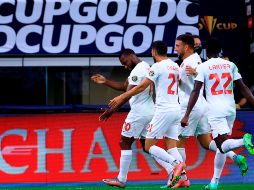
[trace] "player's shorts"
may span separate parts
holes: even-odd
[[[189,118],[188,124],[189,125],[184,128],[179,125],[179,130],[180,136],[185,137],[196,136],[210,133],[211,131],[210,125],[208,123],[208,117],[206,109],[206,107],[201,107],[203,108],[198,108],[191,111]],[[186,110],[187,109],[183,108],[181,110],[181,114],[182,118],[185,114]]]
[[[178,108],[173,109],[175,110],[158,111],[156,109],[155,114],[152,120],[149,124],[147,128],[147,133],[146,138],[153,139],[161,139],[164,137],[166,137],[172,139],[178,140],[179,132],[178,128],[180,120],[180,106],[178,110]]]
[[[149,123],[152,119],[153,115],[143,116],[138,116],[128,115],[122,127],[122,130],[121,135],[129,138],[133,137],[136,139],[141,137],[145,137],[146,135],[146,128]]]
[[[224,117],[208,117],[208,121],[211,127],[212,133],[213,138],[216,138],[219,134],[221,135],[226,134],[231,135],[233,126],[235,119],[236,116],[234,115],[230,116]]]

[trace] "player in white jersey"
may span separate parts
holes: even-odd
[[[125,100],[139,93],[140,93],[150,85],[154,82],[156,89],[156,101],[155,108],[156,108],[154,116],[147,128],[147,132],[145,144],[145,149],[168,171],[169,175],[173,175],[173,180],[171,181],[169,180],[167,185],[170,187],[175,185],[175,183],[179,181],[179,176],[184,168],[186,167],[176,147],[176,143],[178,140],[178,127],[180,120],[180,106],[178,102],[178,84],[179,66],[167,57],[167,45],[161,41],[157,41],[152,44],[152,55],[156,62],[151,68],[149,73],[143,81],[137,86],[112,100],[109,105],[113,107],[121,104]],[[159,139],[163,139],[161,138],[165,138],[165,142],[168,152],[161,148],[156,145]],[[171,163],[169,165],[165,163]]]
[[[197,53],[194,53],[194,40],[192,36],[188,34],[184,34],[177,37],[175,50],[183,60],[182,64],[180,65],[179,78],[180,79],[179,86],[179,100],[181,107],[181,112],[182,118],[186,111],[189,98],[194,86],[194,80],[196,73],[195,69],[202,63],[201,59]],[[183,161],[186,161],[185,145],[188,140],[190,136],[196,136],[202,147],[208,150],[216,152],[217,148],[215,142],[211,138],[210,133],[211,129],[208,123],[207,112],[207,103],[202,93],[200,93],[197,101],[190,115],[189,120],[188,127],[184,128],[180,127],[180,135],[179,140],[177,146],[180,153],[183,158]],[[235,161],[239,166],[242,170],[243,175],[246,175],[247,169],[246,159],[242,155],[237,155],[231,151],[227,153],[227,156]],[[185,178],[184,173],[181,179],[175,187],[189,186],[190,184],[189,180]]]
[[[152,97],[152,87],[148,86],[142,93],[132,97],[129,101],[131,109],[126,118],[122,128],[121,138],[120,145],[121,150],[120,165],[120,170],[117,178],[113,179],[102,179],[108,185],[122,187],[122,188],[126,186],[127,176],[130,165],[132,158],[132,153],[131,146],[134,141],[139,137],[144,150],[144,146],[146,131],[146,127],[151,120],[153,116],[154,112],[154,103]],[[140,60],[136,55],[132,49],[126,49],[120,54],[119,59],[122,65],[127,69],[132,70],[126,82],[120,83],[108,80],[103,76],[98,74],[91,77],[92,80],[97,83],[101,83],[118,90],[127,91],[139,84],[145,77],[148,73],[150,68],[149,64],[145,62]],[[100,116],[100,120],[104,121],[108,119],[112,114],[114,110],[108,109]]]
[[[254,148],[251,140],[252,136],[246,133],[242,139],[228,139],[228,135],[231,134],[234,121],[235,120],[236,110],[233,92],[233,81],[236,85],[254,107],[254,98],[247,86],[243,82],[235,64],[231,62],[218,57],[218,55],[221,50],[219,43],[216,39],[212,39],[207,42],[207,55],[210,59],[202,64],[198,68],[198,74],[195,80],[194,88],[190,96],[187,109],[185,114],[181,121],[181,124],[184,128],[188,123],[190,114],[196,103],[199,97],[200,90],[202,89],[203,83],[205,86],[206,98],[208,105],[208,121],[212,130],[212,135],[218,149],[215,156],[214,165],[214,174],[210,184],[204,187],[207,189],[217,189],[219,180],[226,158],[226,153],[244,145],[250,154],[254,154]]]

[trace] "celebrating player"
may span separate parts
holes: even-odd
[[[180,75],[179,90],[179,100],[181,107],[181,114],[183,117],[186,111],[189,98],[194,86],[194,79],[196,75],[196,69],[202,62],[198,54],[194,52],[194,40],[192,35],[184,34],[177,37],[175,51],[182,57],[183,61],[180,66],[179,77]],[[190,136],[196,136],[202,147],[209,150],[216,152],[217,148],[215,142],[211,138],[210,133],[211,129],[208,123],[207,114],[207,104],[202,92],[200,93],[197,101],[190,115],[188,122],[188,127],[184,128],[180,127],[180,135],[179,140],[177,144],[178,150],[182,157],[184,162],[186,161],[185,145]],[[231,151],[227,153],[227,156],[235,161],[241,169],[242,175],[246,175],[248,167],[247,166],[245,157],[236,154]],[[180,187],[189,186],[190,184],[189,180],[183,175],[180,181],[174,187]]]
[[[233,92],[233,81],[236,85],[254,107],[254,98],[250,91],[243,82],[241,77],[235,64],[231,62],[218,57],[218,55],[221,50],[220,43],[216,39],[212,39],[207,42],[207,47],[206,49],[209,60],[205,62],[198,67],[198,73],[195,79],[194,88],[191,93],[186,112],[181,121],[181,125],[184,127],[188,125],[191,112],[199,98],[200,91],[203,85],[205,86],[206,98],[208,105],[208,121],[211,127],[213,138],[218,148],[216,152],[214,163],[214,174],[210,183],[204,188],[208,190],[215,190],[217,189],[222,170],[226,159],[226,153],[244,145],[250,154],[254,154],[254,148],[251,140],[252,136],[246,133],[242,139],[228,139],[228,137],[231,133],[236,114],[236,110]]]
[[[152,44],[152,55],[156,62],[151,68],[149,73],[143,81],[137,86],[117,97],[112,100],[109,105],[113,107],[120,105],[124,101],[129,98],[137,94],[141,93],[149,86],[154,82],[156,89],[156,102],[155,107],[156,107],[154,116],[147,128],[147,132],[145,144],[145,149],[168,171],[170,180],[168,181],[167,186],[170,187],[174,186],[178,181],[180,177],[179,177],[183,169],[186,167],[184,162],[182,162],[182,158],[178,151],[176,147],[176,143],[178,139],[178,127],[180,120],[180,106],[178,102],[178,92],[177,85],[178,87],[179,66],[167,57],[167,45],[161,41],[157,41]],[[161,148],[156,145],[159,139],[165,137],[165,142],[168,152]],[[170,167],[164,163],[170,163],[171,167]]]
[[[132,158],[132,154],[131,145],[137,138],[141,138],[140,140],[143,147],[144,147],[144,137],[146,132],[146,128],[147,124],[151,121],[154,111],[154,103],[152,97],[152,90],[149,85],[142,93],[132,97],[129,101],[131,109],[123,125],[122,129],[120,145],[121,150],[120,165],[120,170],[117,178],[113,179],[103,179],[104,183],[108,185],[124,188],[126,185],[128,171],[131,163]],[[148,63],[140,60],[136,55],[132,49],[126,49],[122,51],[119,57],[120,62],[126,69],[131,70],[130,75],[126,81],[121,83],[113,81],[107,79],[103,76],[98,74],[91,77],[91,81],[92,80],[97,83],[106,85],[114,89],[122,91],[127,91],[131,89],[140,83],[145,77],[148,73],[150,67]],[[100,116],[100,120],[104,121],[108,119],[112,114],[116,110],[108,109]],[[128,101],[127,99],[123,104]]]

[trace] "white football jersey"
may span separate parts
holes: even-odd
[[[153,90],[152,91],[152,86],[151,86],[147,88],[142,92],[134,96],[133,95],[129,101],[129,102],[131,109],[129,114],[132,114],[142,116],[149,115],[153,115],[154,111],[154,103],[152,98],[152,94]],[[129,85],[139,85],[149,72],[150,67],[149,64],[143,61],[139,63],[138,63],[131,72],[129,78],[128,76],[128,81]]]
[[[185,59],[183,61],[180,67],[179,72],[179,77],[180,81],[179,88],[179,101],[182,108],[187,108],[188,103],[190,95],[194,87],[194,81],[195,77],[193,76],[189,76],[187,75],[185,70],[187,65],[193,68],[197,68],[202,62],[200,57],[196,52]],[[194,109],[197,107],[204,106],[206,103],[206,101],[203,95],[203,89],[202,89],[199,96],[198,100],[193,109]]]
[[[180,106],[178,102],[178,85],[179,71],[179,67],[176,63],[169,59],[167,59],[156,63],[152,65],[152,66],[148,75],[147,74],[147,78],[153,81],[155,85],[156,91],[156,108],[158,108],[164,110],[171,108],[179,107]]]
[[[221,58],[212,58],[202,64],[198,68],[198,74],[195,80],[199,81],[204,82],[205,86],[206,95],[206,99],[208,103],[208,113],[209,117],[223,117],[227,116],[234,115],[236,111],[234,96],[233,91],[233,81],[240,79],[241,77],[235,64],[229,61],[225,60]]]

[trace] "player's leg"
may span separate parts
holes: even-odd
[[[254,147],[252,143],[252,137],[250,134],[246,134],[240,139],[229,139],[227,138],[223,140],[224,141],[218,140],[216,142],[216,137],[222,134],[226,134],[231,135],[234,121],[235,120],[235,116],[233,115],[234,116],[229,116],[225,118],[220,118],[216,119],[216,118],[212,120],[213,123],[217,123],[220,119],[222,121],[220,122],[222,127],[221,128],[219,124],[218,126],[215,134],[213,134],[214,139],[217,146],[222,153],[226,153],[230,151],[238,148],[244,146],[250,154],[254,154]],[[224,138],[220,138],[218,139],[222,139]]]
[[[120,181],[125,182],[127,181],[127,176],[131,162],[132,158],[132,153],[131,146],[135,140],[134,137],[128,138],[130,137],[121,136],[120,144],[121,152],[120,161],[120,165],[118,177],[117,177]]]
[[[197,136],[197,138],[200,144],[204,149],[211,150],[211,151],[216,152],[217,151],[217,147],[215,142],[212,138],[210,133],[206,134],[202,134]],[[232,151],[230,151],[226,153],[226,156],[231,159],[234,160],[234,158],[238,155]]]
[[[167,126],[167,129],[164,136],[165,136],[164,142],[167,150],[168,154],[175,158],[179,164],[177,165],[179,166],[174,169],[174,175],[182,177],[182,174],[186,167],[186,165],[184,161],[183,163],[183,159],[177,147],[177,144],[179,140],[179,126],[180,118],[177,112],[176,113],[168,112],[168,115],[164,121],[165,122],[164,125]],[[170,185],[171,188],[177,186],[177,185],[179,181],[172,181],[172,183]]]
[[[246,176],[248,169],[247,163],[246,162],[246,158],[244,156],[236,154],[234,151],[228,151],[230,152],[225,153],[227,158],[229,158],[234,161],[234,162],[239,168],[241,172],[242,176]],[[218,151],[217,150],[217,147],[215,142],[216,141],[212,140],[210,133],[206,134],[202,134],[197,136],[197,138],[200,144],[203,148],[208,149],[214,152]]]
[[[215,142],[218,149],[214,160],[214,174],[210,184],[205,187],[205,189],[217,189],[221,173],[222,170],[225,162],[226,157],[225,153],[233,149],[240,147],[244,145],[243,139],[228,139],[228,135],[231,134],[234,120],[234,116],[227,118],[209,118],[209,124],[211,125],[212,133]]]
[[[185,145],[188,140],[188,137],[184,137],[180,136],[178,137],[179,139],[179,141],[177,141],[177,146],[176,144],[179,154],[181,155],[183,162],[186,162],[186,154]]]
[[[182,157],[184,162],[186,161],[186,158],[185,143],[188,141],[189,137],[194,136],[200,121],[203,117],[204,112],[205,112],[204,108],[196,108],[194,111],[193,109],[189,117],[188,126],[183,128],[184,127],[179,126],[179,131],[180,133],[179,140],[177,143],[178,150]],[[182,118],[185,114],[186,110],[187,109],[183,108],[181,110],[181,114]],[[207,121],[207,116],[206,118],[206,123]]]
[[[131,146],[134,141],[135,141],[134,137],[126,137],[122,135],[121,137],[120,144],[121,151],[119,171],[117,178],[111,179],[103,179],[103,182],[107,184],[107,185],[121,187],[119,188],[123,188],[126,186],[127,176],[131,162],[132,158],[132,153]]]
[[[191,112],[189,119],[189,123],[187,127],[185,128],[179,126],[179,133],[180,131],[179,141],[177,141],[177,149],[182,158],[182,162],[186,162],[186,156],[185,145],[188,140],[190,136],[194,136],[198,123],[198,122],[200,119],[200,114],[201,116],[199,109],[196,109]],[[181,180],[174,186],[171,188],[188,187],[190,186],[190,181],[189,181],[185,171],[184,169],[181,175]],[[182,108],[181,112],[182,118],[187,110],[184,108]],[[170,149],[168,149],[168,153],[170,154],[171,153]]]
[[[185,163],[186,158],[185,153],[184,155],[182,151],[180,154],[179,150],[186,150],[183,148],[184,149],[177,148],[177,145],[181,147],[187,140],[187,138],[185,138],[179,137],[179,141],[173,140],[175,139],[166,138],[165,141],[165,145],[167,149],[167,152],[181,162]],[[180,180],[174,183],[171,183],[171,188],[188,187],[190,186],[190,182],[187,177],[185,169],[184,168],[181,172],[180,176]],[[184,161],[183,159],[184,156]],[[180,142],[182,143],[179,143]]]
[[[146,151],[147,151],[154,157],[156,161],[160,164],[160,161],[157,160],[159,159],[170,164],[175,168],[177,167],[178,168],[180,162],[175,158],[167,153],[164,149],[157,146],[156,145],[158,139],[162,139],[165,135],[167,130],[174,124],[175,120],[177,120],[179,124],[180,116],[178,112],[163,111],[163,112],[158,113],[157,111],[155,114],[147,129],[146,141],[145,146]],[[178,138],[178,128],[175,128],[176,131],[174,135],[176,141]],[[175,173],[177,174],[177,175],[174,175],[173,180],[174,182],[178,176],[179,171]],[[176,119],[172,119],[172,121],[168,121],[168,118],[178,118]]]
[[[130,116],[128,116],[122,129],[122,134],[120,144],[121,151],[120,164],[119,173],[117,178],[121,181],[124,182],[128,181],[127,180],[127,176],[131,162],[132,158],[132,152],[131,147],[134,141],[142,136],[146,135],[145,134],[147,124],[151,121],[152,117],[153,116],[144,116],[140,117],[136,116],[135,118]]]
[[[144,128],[146,128],[147,123],[151,120],[152,116],[137,117],[133,118],[133,116],[129,114],[126,119],[124,124],[123,124],[120,143],[121,153],[120,160],[119,173],[116,179],[104,179],[103,181],[108,185],[121,187],[125,187],[125,184],[127,180],[127,176],[132,159],[132,151],[131,147],[134,141],[138,138],[139,138]]]

